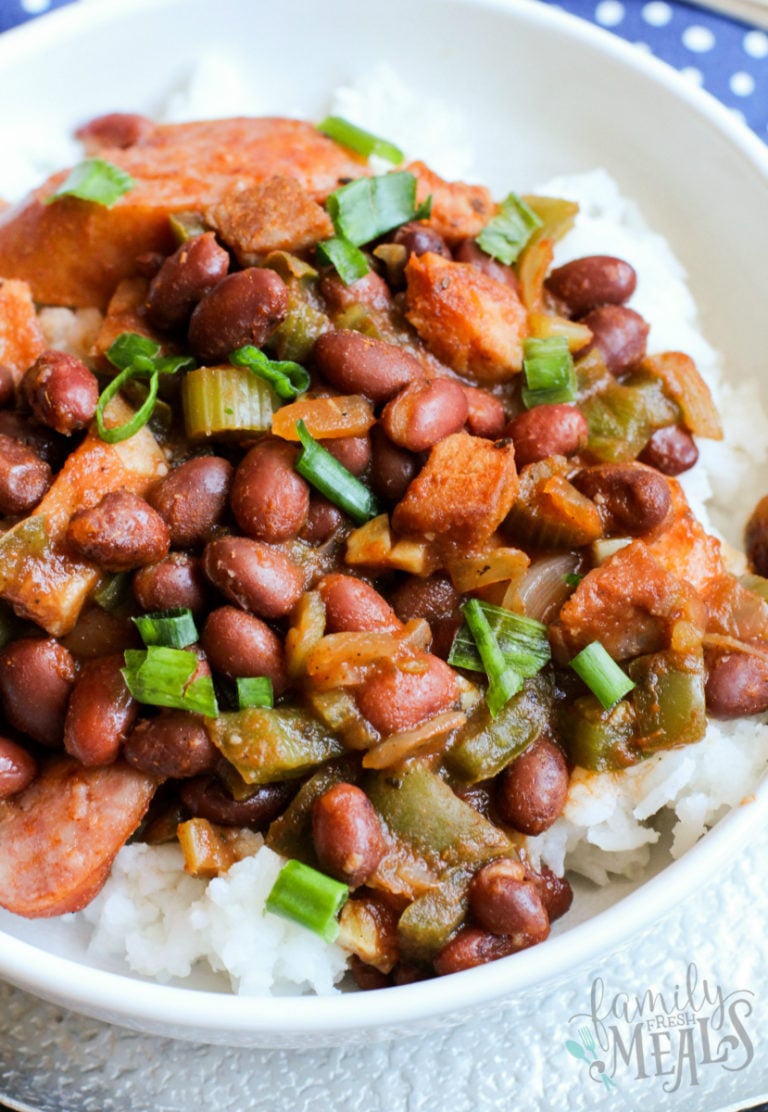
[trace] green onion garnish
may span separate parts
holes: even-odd
[[[404,158],[403,152],[395,145],[348,121],[341,117],[329,116],[317,125],[317,130],[349,149],[366,157],[373,155],[383,158],[395,164],[401,163]]]
[[[154,360],[159,354],[162,346],[148,337],[137,333],[123,332],[112,343],[106,353],[107,359],[120,370],[125,370],[135,364],[151,371],[154,366]],[[147,364],[142,364],[141,360],[149,360]]]
[[[63,183],[44,202],[50,204],[65,196],[70,196],[111,208],[119,198],[131,190],[135,183],[131,175],[111,162],[98,158],[84,160],[73,168]]]
[[[569,662],[571,667],[591,690],[605,709],[609,709],[633,689],[636,685],[616,662],[612,658],[602,644],[597,640],[588,645]]]
[[[198,640],[198,633],[191,610],[184,608],[176,608],[137,616],[132,619],[138,630],[145,646],[157,645],[180,649],[187,647]]]
[[[486,693],[486,701],[492,717],[496,717],[506,704],[523,686],[523,676],[515,668],[508,664],[485,614],[482,604],[476,599],[470,599],[462,608],[465,620],[474,640],[483,668],[488,678],[489,684]]]
[[[296,471],[326,497],[350,516],[356,524],[361,525],[379,513],[377,501],[371,491],[312,437],[302,419],[295,425],[302,448],[295,464]]]
[[[525,381],[522,391],[522,399],[527,409],[542,404],[565,403],[575,402],[577,394],[577,382],[572,358],[565,336],[553,336],[545,338],[527,338],[523,344],[523,366]]]
[[[563,580],[566,586],[574,588],[578,587],[584,577],[583,575],[576,573],[568,573],[564,575]]]
[[[291,400],[308,390],[310,383],[310,375],[300,364],[290,361],[278,361],[272,360],[254,345],[246,345],[229,354],[229,361],[232,365],[246,368],[252,373],[268,382],[279,397],[284,400]]]
[[[475,239],[483,251],[507,265],[514,263],[533,235],[542,225],[542,219],[515,193],[510,193],[501,204],[497,213],[486,225]]]
[[[199,664],[196,655],[183,649],[154,645],[144,650],[126,650],[124,655],[125,663],[122,673],[132,695],[141,703],[185,710],[213,717],[219,713],[212,678],[204,675],[192,680]]]
[[[236,682],[237,698],[239,710],[249,707],[265,707],[270,708],[274,706],[274,697],[272,680],[264,675],[257,677],[237,677]]]
[[[292,858],[283,866],[266,900],[266,910],[303,926],[317,934],[327,942],[332,943],[339,933],[338,915],[350,894],[347,886]]]
[[[161,346],[143,335],[125,332],[120,334],[106,352],[107,359],[121,371],[100,394],[96,410],[96,424],[100,438],[110,444],[118,443],[131,437],[149,421],[156,406],[160,374],[173,374],[180,370],[194,366],[194,360],[187,356],[160,356]],[[104,413],[110,401],[133,378],[149,378],[149,387],[147,397],[140,407],[127,422],[122,425],[108,428],[104,423]]]
[[[502,653],[506,664],[516,670],[524,679],[533,676],[547,664],[551,657],[551,652],[546,625],[537,620],[486,602],[473,600],[481,609]],[[485,668],[474,637],[466,619],[456,633],[447,662],[456,667],[483,672]]]
[[[374,177],[357,179],[331,193],[326,201],[326,208],[333,222],[337,234],[356,246],[368,243],[383,234],[415,218],[417,178],[410,172],[401,171]]]
[[[315,248],[318,265],[329,265],[335,268],[345,285],[350,285],[366,275],[370,268],[365,255],[360,249],[343,237],[338,236],[317,243]]]

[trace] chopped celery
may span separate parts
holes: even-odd
[[[182,383],[182,401],[186,431],[189,438],[211,437],[248,432],[264,432],[270,429],[273,414],[278,407],[279,402],[270,385],[244,368],[230,366],[200,367],[186,374]]]
[[[599,459],[609,462],[625,462],[636,458],[655,429],[677,422],[679,412],[676,406],[665,397],[660,384],[649,375],[637,374],[620,383],[613,381],[580,405],[588,424],[588,450]]]
[[[306,712],[291,708],[276,708],[249,707],[244,709],[223,714],[206,722],[206,728],[213,743],[239,772],[245,782],[251,784],[267,783],[302,776],[324,762],[341,754],[344,749],[329,730]]]

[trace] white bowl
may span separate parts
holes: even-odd
[[[606,165],[625,193],[638,201],[650,225],[666,236],[688,271],[707,335],[735,373],[756,372],[768,346],[768,317],[762,304],[768,240],[768,151],[730,113],[659,62],[557,9],[524,0],[388,0],[384,6],[364,0],[281,0],[112,0],[63,9],[0,38],[0,121],[16,120],[22,132],[66,131],[96,113],[115,109],[152,112],[193,68],[202,51],[213,51],[259,78],[265,112],[318,118],[326,112],[328,92],[378,61],[388,62],[416,88],[463,111],[470,123],[479,174],[499,195],[559,175]],[[86,957],[82,941],[60,933],[55,923],[0,918],[0,976],[48,1000],[108,1021],[163,1035],[235,1045],[306,1046],[386,1038],[453,1021],[542,984],[564,978],[648,926],[737,853],[768,810],[768,782],[674,865],[655,860],[651,879],[613,884],[602,894],[580,889],[574,912],[547,943],[506,960],[458,975],[395,989],[325,998],[248,999],[213,991],[159,985],[96,968]]]

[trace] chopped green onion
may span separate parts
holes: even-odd
[[[337,916],[349,896],[349,890],[347,886],[293,858],[283,866],[266,900],[266,910],[297,923],[316,933],[327,942],[333,942],[338,935],[339,927]]]
[[[335,116],[328,116],[317,126],[317,130],[349,149],[366,157],[373,155],[383,158],[395,164],[401,163],[404,158],[403,152],[395,145],[350,122],[343,118]]]
[[[159,354],[162,346],[148,337],[137,333],[123,332],[115,339],[106,352],[107,359],[120,370],[125,370],[144,359],[149,360],[148,370],[153,368],[153,361]]]
[[[99,436],[103,441],[112,444],[128,439],[141,429],[149,420],[154,410],[159,386],[159,376],[155,373],[151,374],[148,394],[146,400],[127,422],[122,425],[107,428],[104,422],[104,412],[110,401],[130,379],[146,372],[128,367],[113,379],[102,392],[98,400],[96,412],[96,423]]]
[[[465,620],[474,639],[485,672],[488,677],[489,685],[486,694],[486,701],[492,717],[496,717],[506,704],[523,687],[523,676],[513,667],[508,665],[495,634],[492,630],[480,601],[476,599],[470,599],[462,608]]]
[[[295,465],[296,471],[337,506],[343,510],[359,525],[378,515],[378,506],[372,492],[314,439],[307,429],[304,421],[300,420],[296,426],[297,432],[302,448]]]
[[[329,265],[335,268],[345,285],[350,285],[366,275],[370,268],[366,257],[361,250],[342,236],[338,236],[317,243],[315,249],[319,265]]]
[[[45,204],[50,204],[65,196],[70,196],[111,208],[119,198],[131,190],[135,183],[130,174],[112,163],[99,158],[87,159],[73,167],[66,179],[46,200]]]
[[[198,633],[191,610],[184,608],[175,608],[137,616],[132,619],[138,630],[145,646],[157,645],[180,649],[187,647],[198,640]]]
[[[636,685],[616,662],[612,658],[602,644],[597,640],[588,645],[569,662],[571,667],[590,689],[607,711],[636,686]]]
[[[411,172],[404,171],[389,173],[381,176],[357,179],[331,193],[326,201],[326,208],[333,222],[337,235],[343,237],[356,246],[368,243],[394,228],[414,219],[416,212],[416,178]]]
[[[524,679],[533,676],[547,664],[551,657],[551,652],[546,625],[537,620],[483,601],[474,600],[482,611],[488,624],[496,639],[506,664],[516,670]],[[449,663],[456,667],[477,671],[486,670],[468,622],[465,620],[455,635],[448,659]]]
[[[188,356],[160,356],[161,346],[147,337],[134,333],[125,332],[120,334],[106,352],[107,359],[121,371],[100,394],[96,410],[96,421],[98,433],[101,439],[110,444],[118,443],[131,437],[150,420],[156,406],[160,374],[173,374],[180,370],[194,366],[194,359]],[[129,420],[122,425],[108,428],[104,423],[104,413],[110,401],[131,380],[140,377],[149,377],[149,386],[146,399]]]
[[[229,361],[232,365],[246,368],[252,373],[268,382],[279,397],[284,400],[291,400],[308,390],[310,383],[310,375],[300,364],[290,361],[274,361],[253,345],[246,345],[229,354]]]
[[[265,707],[270,708],[274,706],[274,696],[272,680],[266,676],[257,677],[237,677],[236,682],[237,696],[239,709],[244,709],[248,707]]]
[[[576,573],[568,573],[562,577],[566,586],[575,588],[578,587],[584,577],[583,575]]]
[[[489,221],[476,238],[477,243],[483,251],[507,265],[513,265],[533,235],[542,225],[542,220],[514,191],[502,202],[496,215]]]
[[[527,409],[541,404],[566,403],[575,402],[577,394],[577,383],[572,356],[568,348],[567,339],[563,336],[553,336],[545,338],[528,337],[523,343],[525,384],[522,390],[522,399]]]
[[[186,710],[212,717],[217,716],[218,708],[212,678],[204,675],[193,680],[199,662],[193,652],[153,644],[145,650],[126,650],[124,655],[125,663],[122,673],[132,695],[141,703]]]

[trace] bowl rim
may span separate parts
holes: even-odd
[[[122,973],[100,970],[48,952],[0,930],[0,976],[35,994],[93,1014],[104,1014],[131,1027],[147,1022],[172,1026],[181,1031],[251,1034],[283,1032],[286,1037],[374,1029],[454,1014],[551,983],[627,944],[637,934],[713,879],[718,867],[731,860],[768,807],[768,773],[755,787],[754,793],[717,823],[697,844],[606,910],[527,951],[524,964],[516,955],[448,977],[370,992],[301,997],[300,1008],[295,997],[251,997],[157,983]],[[559,8],[533,0],[441,0],[447,6],[464,9],[471,7],[513,16],[530,25],[559,33],[608,55],[665,90],[711,124],[768,184],[768,148],[737,114],[661,60],[597,26]],[[25,56],[127,16],[181,6],[185,0],[111,0],[109,5],[82,0],[16,27],[0,36],[0,76],[7,61],[16,64]]]

